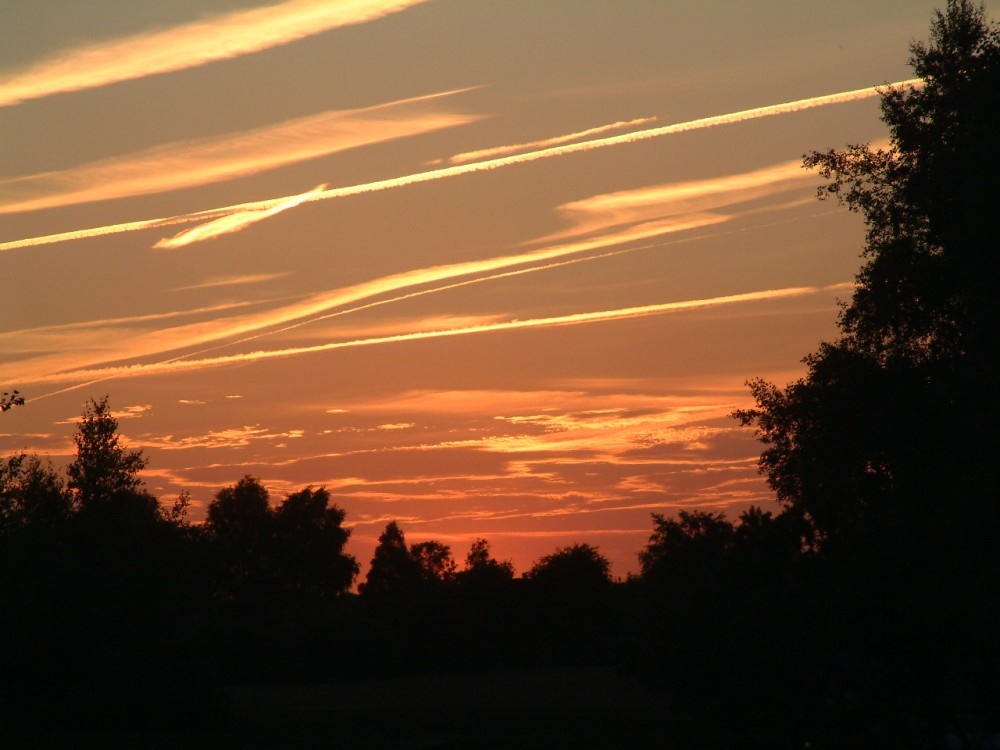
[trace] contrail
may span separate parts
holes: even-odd
[[[212,352],[287,332],[308,325],[357,312],[410,299],[466,286],[560,267],[568,265],[602,259],[642,250],[658,247],[661,243],[652,243],[602,252],[578,258],[566,258],[524,268],[500,271],[460,281],[454,281],[381,299],[371,299],[381,292],[401,290],[418,282],[405,283],[407,274],[389,277],[380,281],[402,281],[396,286],[384,286],[377,281],[360,286],[368,290],[366,294],[341,296],[337,301],[331,301],[329,306],[341,308],[255,333],[159,361],[162,365],[193,358],[202,358]],[[42,398],[70,391],[110,379],[106,377],[69,387],[36,398]],[[443,267],[445,273],[435,278],[423,277],[423,281],[441,281],[454,277],[447,272],[451,267]],[[588,244],[579,247],[578,251],[599,249],[604,243]],[[534,261],[540,258],[529,254],[525,261]],[[81,371],[89,371],[94,368],[83,366],[75,369]],[[742,233],[747,229],[738,229],[728,233]],[[349,307],[342,307],[352,301],[359,303]],[[685,240],[675,240],[675,242],[686,242],[697,238],[693,237]],[[421,274],[430,269],[413,273]],[[367,297],[370,301],[363,301]]]
[[[829,105],[858,101],[877,96],[883,85],[864,88],[760,107],[612,136],[545,148],[530,152],[442,168],[350,186],[328,189],[313,195],[304,202],[324,200],[380,191],[555,157],[648,140],[659,137],[798,112]],[[0,243],[0,251],[101,235],[215,218],[236,212],[269,210],[296,196],[285,196],[280,198],[244,203],[206,211],[138,222],[82,230]],[[885,85],[891,87],[923,85],[922,79],[911,79]]]
[[[85,369],[42,376],[29,380],[36,383],[72,381],[78,379],[87,379],[90,383],[113,378],[195,371],[211,367],[289,357],[343,349],[510,330],[576,325],[617,320],[749,302],[789,298],[849,288],[854,284],[846,283],[820,287],[796,287],[761,291],[699,299],[548,317],[487,323],[469,326],[364,338],[309,346],[250,352],[191,360],[176,359],[165,362]],[[72,386],[57,392],[72,390],[78,386]]]
[[[436,162],[445,161],[455,164],[468,162],[510,154],[515,152],[548,147],[615,130],[619,130],[640,125],[645,125],[655,121],[656,117],[648,117],[613,123],[555,137],[525,143],[494,147],[459,153],[447,159]]]
[[[263,220],[309,200],[313,196],[321,193],[327,188],[324,183],[300,195],[291,197],[266,210],[248,210],[232,213],[184,231],[171,238],[164,238],[155,244],[153,248],[172,249],[203,240],[238,231],[252,224]]]

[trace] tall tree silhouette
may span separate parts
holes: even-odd
[[[868,231],[855,293],[840,315],[841,337],[805,358],[807,376],[783,389],[759,379],[750,384],[758,408],[736,412],[742,423],[755,425],[766,447],[760,463],[780,501],[799,510],[813,523],[820,543],[854,535],[861,529],[900,519],[900,509],[933,514],[943,501],[954,500],[954,512],[970,506],[978,513],[992,510],[992,467],[999,463],[994,432],[997,421],[997,306],[1000,237],[993,226],[994,182],[1000,166],[1000,34],[982,9],[965,0],[952,0],[933,20],[929,44],[912,44],[910,63],[924,84],[883,91],[882,118],[890,128],[890,149],[877,151],[862,145],[808,155],[804,162],[829,180],[820,195],[833,195],[863,215]]]
[[[509,560],[499,561],[492,556],[490,544],[486,539],[478,538],[471,545],[465,560],[465,569],[458,574],[459,580],[467,589],[494,590],[507,584],[514,578],[514,566]]]
[[[1000,669],[1000,649],[991,633],[1000,628],[1000,561],[993,532],[1000,520],[995,484],[1000,448],[995,432],[998,421],[998,296],[1000,292],[1000,238],[994,226],[995,184],[1000,164],[1000,30],[981,7],[964,0],[952,0],[933,18],[929,43],[911,44],[911,64],[923,84],[882,91],[882,118],[891,131],[888,150],[859,145],[805,156],[805,163],[830,181],[819,193],[834,196],[863,216],[868,231],[855,292],[839,317],[840,336],[806,357],[807,375],[783,389],[760,379],[749,383],[757,406],[734,414],[744,424],[753,425],[765,447],[758,464],[788,514],[808,524],[816,562],[809,601],[817,622],[811,626],[816,644],[841,644],[828,673],[837,676],[840,694],[877,706],[884,717],[952,712],[971,701],[1000,702],[995,676]]]
[[[222,568],[221,594],[226,597],[240,598],[252,594],[259,594],[266,584],[273,540],[272,511],[269,505],[269,493],[256,477],[246,475],[235,484],[220,490],[208,507],[205,527],[210,536],[218,545]]]
[[[362,595],[369,598],[376,598],[406,590],[411,590],[422,578],[421,568],[407,547],[404,535],[396,521],[390,521],[379,538],[365,581],[359,588]]]
[[[118,431],[118,423],[111,412],[107,396],[99,400],[90,399],[73,438],[77,450],[76,459],[66,468],[69,478],[68,487],[73,491],[80,506],[85,507],[107,501],[121,493],[134,493],[140,490],[143,483],[138,473],[148,464],[141,451],[128,450],[122,443]]]

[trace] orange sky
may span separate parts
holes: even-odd
[[[773,502],[755,467],[759,446],[727,415],[749,401],[744,381],[760,375],[784,384],[801,372],[800,358],[835,333],[836,300],[849,296],[864,232],[857,216],[813,198],[819,179],[799,167],[803,152],[886,138],[871,86],[909,79],[907,43],[926,34],[934,2],[743,2],[375,0],[196,0],[75,3],[40,0],[0,14],[0,389],[19,388],[29,403],[0,416],[0,450],[44,452],[60,467],[69,460],[74,423],[88,398],[109,395],[125,437],[149,456],[146,484],[168,503],[188,487],[198,518],[216,491],[249,473],[260,477],[275,499],[310,484],[327,486],[355,529],[348,549],[366,564],[385,521],[398,518],[409,540],[442,539],[461,560],[473,537],[485,537],[521,571],[560,545],[589,541],[610,557],[615,575],[629,573],[652,528],[649,513],[701,507],[737,514],[749,505]]]

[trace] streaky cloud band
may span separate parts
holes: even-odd
[[[416,331],[400,334],[369,337],[308,346],[256,351],[197,359],[176,358],[163,362],[94,368],[42,375],[28,380],[37,383],[56,383],[86,380],[88,384],[107,379],[195,371],[208,368],[304,355],[344,349],[502,331],[576,325],[612,321],[736,304],[791,298],[852,288],[853,284],[849,282],[819,287],[792,287],[743,293],[702,299],[688,300],[540,318],[516,319],[455,328]],[[58,392],[71,390],[80,386],[71,386]]]
[[[555,157],[639,142],[659,137],[798,112],[824,106],[858,101],[877,96],[884,88],[922,85],[922,79],[910,79],[880,86],[875,86],[770,105],[617,135],[549,147],[530,152],[441,168],[357,185],[328,189],[311,195],[303,203],[380,191]],[[278,198],[240,204],[188,214],[11,241],[0,243],[0,251],[9,250],[108,234],[214,219],[230,214],[251,211],[268,211],[297,196],[283,196]]]

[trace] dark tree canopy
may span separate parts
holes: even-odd
[[[461,582],[470,587],[490,588],[503,585],[514,578],[514,564],[508,560],[502,561],[496,560],[492,555],[489,542],[485,539],[479,538],[472,543],[465,559],[465,569],[458,575]]]
[[[918,358],[977,354],[995,338],[994,328],[985,325],[994,320],[999,240],[992,221],[996,171],[1000,164],[1000,142],[997,138],[1000,115],[1000,30],[986,18],[984,10],[965,0],[949,0],[946,11],[935,13],[929,44],[913,43],[910,63],[923,85],[884,90],[882,97],[883,120],[891,131],[888,151],[859,146],[808,155],[804,163],[831,181],[820,193],[834,195],[864,216],[868,230],[864,263],[852,301],[842,314],[841,328],[858,346],[884,357]]]
[[[334,596],[347,592],[360,570],[356,558],[343,552],[351,531],[343,526],[346,515],[345,511],[330,502],[329,492],[324,488],[315,489],[308,487],[288,496],[274,511],[275,544],[275,571],[285,587],[322,596]]]
[[[52,528],[68,519],[72,511],[72,501],[63,480],[49,464],[45,463],[37,456],[24,453],[11,456],[0,464],[0,534],[17,529],[28,528]]]
[[[390,521],[379,538],[365,581],[359,588],[361,594],[370,597],[376,597],[411,588],[421,579],[421,569],[407,547],[404,535],[396,521]]]
[[[734,532],[733,526],[721,512],[713,513],[706,511],[685,511],[681,510],[676,519],[653,513],[654,529],[646,548],[638,554],[643,576],[655,578],[670,578],[685,582],[704,575],[707,569],[721,564],[732,543]]]
[[[610,563],[606,557],[599,552],[598,548],[588,544],[576,544],[559,548],[554,552],[539,559],[525,575],[533,584],[545,590],[558,591],[562,594],[570,596],[606,591],[611,586]]]
[[[805,164],[829,180],[820,195],[833,195],[864,216],[867,234],[856,290],[839,317],[841,336],[805,358],[807,376],[782,389],[761,379],[749,383],[758,407],[735,412],[742,423],[754,425],[765,447],[760,464],[779,500],[811,523],[818,543],[859,536],[906,516],[932,515],[949,500],[976,513],[993,507],[991,466],[997,466],[997,341],[1000,239],[994,225],[995,181],[1000,165],[1000,34],[982,9],[965,0],[950,0],[944,12],[935,13],[929,44],[913,43],[910,63],[923,83],[882,92],[882,118],[890,130],[890,148],[876,151],[862,144],[805,156]]]
[[[267,490],[256,477],[246,475],[234,485],[221,489],[208,509],[205,529],[218,546],[223,566],[223,592],[235,598],[282,592],[321,598],[339,596],[350,588],[358,572],[358,565],[353,556],[343,553],[351,531],[343,527],[346,512],[331,503],[327,489],[308,487],[290,495],[275,508],[271,507]]]
[[[206,526],[224,545],[243,548],[249,554],[253,554],[267,536],[270,516],[269,493],[256,477],[246,475],[234,485],[221,489],[207,509]]]
[[[434,584],[454,581],[457,566],[451,554],[450,547],[435,540],[429,540],[410,545],[410,554],[419,568],[421,580],[426,583]]]

